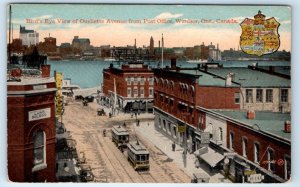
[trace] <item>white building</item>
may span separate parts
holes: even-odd
[[[39,33],[35,32],[37,31],[31,30],[27,30],[24,25],[24,27],[20,26],[20,30],[19,37],[22,41],[22,45],[27,46],[35,45],[39,43]]]

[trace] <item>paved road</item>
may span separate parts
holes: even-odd
[[[74,101],[65,106],[65,112],[63,118],[63,122],[67,130],[70,131],[72,138],[76,140],[77,144],[76,147],[79,155],[83,151],[87,160],[87,164],[91,165],[93,174],[95,175],[95,182],[114,182],[137,183],[186,183],[190,182],[190,177],[181,170],[172,159],[167,156],[148,140],[139,135],[140,141],[149,149],[150,155],[150,172],[136,172],[132,167],[127,160],[126,151],[122,154],[113,143],[109,132],[105,138],[102,134],[103,129],[107,129],[107,133],[112,126],[113,125],[123,124],[126,121],[128,129],[132,135],[136,134],[131,125],[134,119],[129,115],[120,115],[117,117],[109,118],[106,116],[97,116],[96,110],[98,106],[96,103],[91,103],[87,106],[83,106],[81,102],[76,102]],[[141,118],[153,119],[153,115],[142,115],[138,117],[143,121]]]

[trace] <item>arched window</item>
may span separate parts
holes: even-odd
[[[233,132],[230,132],[229,139],[229,149],[233,150],[233,144],[234,136]]]
[[[33,162],[35,166],[38,165],[46,163],[46,139],[45,132],[41,130],[37,130],[33,135],[33,148],[34,158]]]
[[[221,141],[223,141],[223,131],[221,127],[219,127],[218,132],[219,130],[218,135],[219,137],[217,138]]]
[[[275,158],[275,154],[273,149],[272,148],[268,148],[267,154],[268,162],[268,170],[275,172],[275,167],[276,163],[274,162]]]
[[[242,144],[243,156],[246,157],[247,157],[247,153],[248,149],[247,151],[248,147],[248,141],[246,137],[243,137],[242,140]]]
[[[260,148],[258,143],[254,143],[254,161],[255,163],[259,163],[260,159]]]

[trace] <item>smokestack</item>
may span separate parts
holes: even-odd
[[[42,77],[43,78],[49,78],[50,76],[50,67],[52,66],[48,65],[41,65]]]
[[[291,133],[291,122],[289,121],[285,121],[284,126],[284,132],[287,133]]]
[[[247,113],[247,119],[255,119],[255,111],[253,110],[248,110]]]
[[[174,69],[175,71],[176,67],[176,58],[171,58],[171,69]]]
[[[159,39],[158,43],[159,49],[160,47],[160,41]]]
[[[134,46],[136,49],[136,38],[135,40]]]

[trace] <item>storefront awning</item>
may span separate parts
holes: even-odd
[[[200,158],[212,167],[218,166],[216,165],[225,158],[224,157],[222,154],[221,154],[208,147],[208,152],[203,154],[199,156]]]

